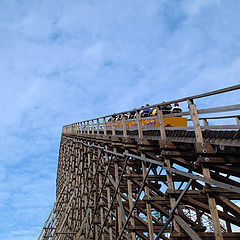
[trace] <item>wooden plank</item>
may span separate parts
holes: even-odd
[[[126,137],[127,136],[127,132],[126,125],[125,117],[122,113],[121,118],[122,116],[122,123],[123,133],[123,137]]]
[[[177,222],[184,230],[191,238],[193,240],[201,240],[201,239],[195,231],[190,227],[189,226],[179,215],[175,215],[174,217]]]
[[[129,208],[132,209],[133,207],[133,199],[132,184],[131,180],[128,178],[127,182],[128,192],[128,198]],[[135,220],[134,218],[135,212],[133,211],[131,220],[130,221],[132,227],[134,228],[135,226]],[[136,240],[136,233],[134,232],[131,233],[131,238],[132,240]],[[128,175],[129,174],[130,175],[131,173],[130,168],[128,165],[126,170]],[[128,153],[128,150],[126,150],[126,153]]]
[[[86,134],[86,122],[84,120],[83,124],[84,126],[83,133]]]
[[[94,120],[92,120],[92,135],[94,135],[94,127],[95,129],[94,124]]]
[[[107,135],[107,131],[106,122],[106,118],[103,118],[104,131],[104,135]]]
[[[138,137],[142,139],[143,137],[143,130],[142,125],[141,118],[140,114],[136,111],[137,124],[138,128]]]
[[[197,111],[199,115],[200,114],[213,113],[221,112],[225,112],[234,111],[240,110],[240,104],[235,104],[237,105],[231,105],[219,107],[204,109],[200,109]]]
[[[188,99],[190,114],[191,114],[191,118],[194,125],[196,138],[197,142],[203,142],[203,140],[200,124],[197,111],[196,107],[197,106],[193,104],[193,101],[189,100]]]
[[[189,188],[192,182],[192,179],[190,179],[188,183],[177,200],[175,204],[171,209],[170,213],[169,214],[170,216],[169,217],[162,228],[161,229],[159,233],[155,239],[156,240],[158,240],[160,238],[164,231],[167,227],[172,219],[174,215],[174,213],[183,197]]]
[[[81,124],[80,133],[83,134],[83,123],[81,121]]]
[[[147,218],[148,222],[149,238],[150,240],[154,240],[154,237],[153,222],[151,210],[151,204],[148,202],[146,202]],[[143,179],[145,178],[147,173],[146,168],[146,163],[144,162],[142,162],[142,167]],[[149,190],[148,186],[145,186],[144,191],[145,191],[145,195],[148,199],[150,196]],[[145,154],[143,153],[141,153],[141,157],[145,157]],[[146,180],[146,184],[148,181],[149,180]]]
[[[90,132],[90,124],[88,120],[87,122],[87,132],[88,136]]]
[[[237,205],[233,203],[224,196],[219,194],[217,196],[218,200],[219,199],[224,203],[230,208],[234,210],[236,216],[240,216],[240,209]]]
[[[97,119],[97,135],[99,135],[99,119]]]
[[[165,128],[163,114],[162,112],[158,107],[157,111],[157,115],[160,127],[160,132],[161,140],[166,140],[166,133]]]
[[[123,219],[123,215],[121,211],[119,203],[120,201],[120,195],[117,193],[118,206],[116,211],[118,212],[118,231],[121,232],[122,228],[122,224],[124,220]],[[116,161],[114,162],[115,180],[116,184],[117,184],[119,184],[119,174],[118,165]],[[112,150],[115,152],[117,152],[117,149],[115,148]],[[116,186],[117,189],[117,185]]]
[[[101,135],[92,134],[95,120],[87,121],[88,126],[82,127],[83,123],[75,123],[64,127],[60,148],[57,181],[57,197],[64,181],[64,176],[68,175],[71,180],[58,206],[55,211],[54,220],[47,224],[45,238],[50,236],[54,233],[55,223],[58,230],[65,216],[60,214],[66,210],[66,200],[70,199],[75,190],[77,195],[72,200],[71,209],[61,233],[71,233],[80,230],[81,225],[76,223],[82,222],[87,217],[79,239],[110,239],[110,233],[113,239],[132,238],[150,239],[151,229],[148,222],[153,224],[152,232],[157,233],[168,216],[171,209],[171,199],[176,199],[180,195],[183,184],[190,179],[194,179],[192,185],[194,189],[187,192],[182,203],[187,205],[198,213],[197,224],[192,221],[179,210],[174,219],[181,232],[168,228],[164,231],[172,238],[198,239],[198,237],[213,239],[214,235],[208,235],[202,232],[205,229],[198,225],[201,221],[201,216],[205,214],[213,219],[215,239],[222,239],[217,235],[223,228],[216,229],[219,220],[225,221],[229,232],[236,228],[231,229],[231,224],[238,226],[240,221],[237,217],[240,210],[232,201],[239,200],[240,189],[237,182],[233,177],[238,175],[238,155],[239,150],[235,140],[227,148],[218,145],[224,143],[229,144],[230,139],[218,141],[213,152],[204,146],[200,151],[198,146],[205,143],[197,135],[197,145],[194,138],[185,140],[177,138],[177,130],[173,145],[169,142],[170,138],[166,137],[162,145],[158,144],[159,136],[147,136],[152,133],[142,126],[137,137],[136,128],[132,135],[127,136],[124,120],[121,121],[123,135],[119,130],[116,137],[107,137],[112,133],[110,127],[106,128],[106,122],[100,125],[105,125],[101,130]],[[226,127],[232,129],[231,125],[210,126],[205,122],[204,127],[200,126],[197,109],[192,100],[189,98],[189,109],[195,126],[186,129],[199,130],[199,136],[204,129],[209,129]],[[152,173],[143,184],[142,164],[146,166],[153,164]],[[149,192],[142,200],[137,200],[139,189],[148,188]],[[168,177],[163,169],[172,177],[170,183],[175,189],[166,190]],[[117,164],[119,181],[115,180],[115,164]],[[119,174],[124,167],[128,174],[123,176]],[[60,234],[56,240],[64,239],[64,234]],[[223,235],[224,240],[226,236],[236,238],[238,235]],[[106,174],[106,162],[110,163],[109,169]],[[221,106],[213,111],[225,110]],[[159,119],[159,114],[155,117],[146,119]],[[240,129],[239,125],[233,125],[235,129]],[[99,184],[105,187],[91,187]],[[100,177],[94,178],[97,171]],[[209,163],[205,163],[206,158],[210,159]],[[134,227],[139,230],[130,232]],[[104,172],[108,177],[103,179]],[[163,126],[165,132],[169,129]],[[95,215],[94,209],[99,209]],[[192,106],[195,107],[195,111],[191,110]],[[96,172],[98,162],[100,166]],[[217,210],[220,206],[224,210]],[[143,119],[139,118],[140,125]],[[117,160],[111,164],[112,159]],[[234,135],[232,130],[229,135]],[[236,131],[235,138],[239,135]],[[85,134],[80,133],[84,130]],[[97,195],[101,196],[98,200]],[[80,146],[81,150],[77,150]]]
[[[103,226],[104,222],[104,212],[102,204],[103,202],[101,195],[100,196],[100,214],[101,222],[101,226]],[[102,183],[102,175],[103,174],[99,173],[99,186],[101,189],[103,184]],[[105,240],[105,238],[104,234],[102,234],[102,238],[100,239]]]
[[[115,136],[116,134],[116,129],[115,122],[112,116],[111,118],[111,123],[112,131],[112,135]]]
[[[215,198],[207,194],[208,198],[209,207],[211,214],[211,215],[213,222],[215,232],[215,236],[216,240],[223,240],[221,229],[220,222],[217,210]],[[193,104],[193,100],[188,100],[190,113],[191,114],[191,118],[194,124],[195,130],[195,134],[197,143],[203,143],[203,139],[198,116],[198,112],[195,104]],[[204,168],[203,166],[203,172],[204,176],[210,179],[211,177],[209,168]]]

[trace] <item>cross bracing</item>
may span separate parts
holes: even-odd
[[[64,126],[61,139],[57,177],[57,190],[56,201],[52,210],[38,239],[72,240],[83,239],[109,240],[162,239],[240,239],[240,140],[240,120],[239,116],[240,104],[210,108],[198,109],[195,103],[197,99],[217,96],[223,93],[230,93],[239,89],[240,85],[169,102],[186,102],[189,109],[181,113],[164,114],[160,104],[151,106],[157,108],[156,116],[142,117],[139,109],[134,109],[135,113],[134,118],[129,119],[125,117],[126,112],[120,113],[121,119],[116,120],[112,115]],[[188,122],[187,126],[176,126],[166,125],[166,118],[182,118],[186,117]],[[225,120],[224,126],[216,123],[219,119]],[[229,119],[235,119],[235,124],[228,124]],[[236,112],[228,116],[228,112]],[[214,124],[209,124],[212,119]]]

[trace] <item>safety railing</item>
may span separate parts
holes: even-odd
[[[137,131],[138,138],[144,138],[144,131],[155,130],[160,130],[161,136],[167,130],[193,130],[197,136],[198,132],[204,130],[225,130],[229,129],[236,130],[240,129],[240,104],[221,106],[209,108],[197,109],[195,102],[195,100],[212,96],[214,96],[240,89],[240,84],[237,85],[206,93],[160,103],[149,106],[104,116],[97,118],[79,122],[64,126],[63,131],[64,134],[76,134],[109,135],[122,135],[126,138],[131,131]],[[164,110],[167,105],[175,103],[179,103],[184,106],[186,106],[183,112],[164,114]],[[141,112],[147,109],[156,109],[156,116],[142,117]],[[235,112],[235,115],[223,115],[227,112]],[[229,124],[229,119],[235,119],[235,123]],[[225,120],[224,124],[216,124],[221,120]],[[212,115],[218,113],[217,117]],[[214,124],[209,124],[210,120]],[[117,115],[119,119],[115,119]]]

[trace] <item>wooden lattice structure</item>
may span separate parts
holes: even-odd
[[[64,126],[61,139],[57,177],[57,191],[55,204],[38,239],[73,240],[79,240],[94,239],[99,240],[174,239],[192,239],[196,240],[205,239],[240,239],[240,130],[240,121],[239,114],[231,115],[226,115],[227,111],[240,111],[240,104],[203,109],[197,109],[195,103],[196,99],[218,96],[223,93],[228,97],[235,91],[240,89],[240,85],[169,102],[171,104],[175,102],[187,103],[189,109],[181,113],[174,113],[167,116],[162,113],[161,104],[150,106],[159,108],[155,117],[140,118],[139,109],[134,109],[137,125],[136,129],[128,129],[128,121],[124,116],[127,112],[120,113],[123,119],[117,123],[122,125],[116,130],[112,115]],[[164,125],[164,118],[172,116],[178,117],[187,116],[189,123],[187,127],[170,127]],[[160,124],[159,128],[144,128],[143,121],[150,121],[156,118]],[[226,125],[217,125],[217,120],[224,120]],[[227,124],[231,119],[235,119],[235,124]],[[212,114],[218,113],[218,117]]]

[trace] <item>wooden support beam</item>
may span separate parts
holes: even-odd
[[[128,178],[127,182],[128,190],[128,198],[129,208],[132,209],[133,207],[133,199],[132,184],[131,180]],[[132,214],[131,217],[132,215],[130,222],[132,227],[134,228],[135,226],[135,221],[134,217],[135,213],[134,210]],[[134,232],[132,232],[131,235],[132,240],[136,240],[136,233]],[[127,174],[129,174],[130,175],[131,171],[130,173],[130,168],[131,167],[127,166]],[[128,150],[125,151],[128,153]]]
[[[166,140],[166,133],[164,121],[162,110],[161,111],[158,107],[157,109],[157,114],[158,120],[160,127],[160,132],[161,140]]]
[[[149,238],[150,240],[154,240],[153,222],[152,218],[151,205],[149,202],[146,202],[147,217],[148,223]],[[146,162],[142,162],[142,169],[143,175],[143,179],[145,178],[147,173],[146,166]],[[149,198],[150,196],[149,190],[148,186],[145,186],[145,189],[144,189],[146,197]],[[145,157],[145,154],[143,153],[142,152],[141,157]],[[146,183],[148,183],[148,180],[146,180]]]
[[[215,232],[215,236],[216,240],[223,240],[223,238],[221,230],[220,222],[218,214],[217,209],[215,198],[211,196],[208,194],[209,209],[210,209],[211,214],[213,222]],[[194,124],[195,130],[196,139],[197,143],[199,143],[204,144],[203,139],[198,116],[197,109],[195,104],[193,104],[193,100],[188,100],[190,113],[191,114],[191,118]],[[210,179],[211,177],[209,168],[205,168],[203,165],[203,172],[204,176]]]
[[[95,127],[94,124],[94,120],[92,120],[92,135],[94,135],[94,131]]]
[[[111,121],[112,135],[115,136],[116,135],[116,131],[115,120],[114,121],[113,117],[111,117]]]
[[[209,113],[217,112],[222,113],[227,111],[240,109],[240,104],[204,109],[198,109],[194,103],[195,96],[183,99],[189,103],[189,111],[164,115],[161,110],[166,103],[158,104],[157,116],[143,117],[139,114],[140,109],[136,110],[136,118],[126,119],[125,116],[132,111],[120,113],[122,119],[117,121],[111,115],[72,124],[63,127],[59,156],[56,193],[59,199],[38,240],[46,239],[61,240],[71,239],[78,240],[119,240],[126,239],[133,240],[142,239],[146,240],[155,239],[157,234],[162,233],[161,239],[165,240],[170,239],[229,239],[234,240],[239,239],[240,234],[236,230],[236,226],[240,226],[240,209],[236,201],[240,201],[239,166],[239,134],[238,130],[240,123],[238,115],[229,116],[221,113],[221,117],[208,116]],[[192,121],[193,126],[181,127],[174,123],[174,127],[169,126],[165,127],[165,123],[170,119],[177,121],[182,119],[179,115],[192,117],[188,121]],[[218,119],[236,119],[237,125],[214,125]],[[67,176],[69,180],[64,191],[60,194]],[[190,181],[188,190],[184,189],[187,181]],[[210,119],[215,119],[209,127]],[[161,127],[156,129],[158,121]],[[205,114],[199,119],[198,114]],[[203,97],[208,95],[201,95],[196,97]],[[208,222],[202,220],[208,218]],[[169,222],[173,223],[166,227]]]
[[[103,122],[104,130],[104,135],[107,135],[107,131],[106,122],[106,118],[103,118]]]
[[[141,117],[138,111],[136,111],[136,118],[138,130],[138,136],[141,140],[143,137],[143,133],[142,122]]]
[[[184,190],[183,190],[181,194],[177,200],[175,204],[171,210],[169,214],[170,215],[168,219],[157,236],[155,239],[156,240],[158,240],[161,236],[163,233],[165,229],[169,224],[171,220],[173,217],[174,213],[183,197],[185,193],[186,193],[190,186],[192,182],[192,179],[190,179]]]
[[[122,123],[123,133],[123,137],[126,137],[127,135],[127,130],[126,126],[125,115],[123,114],[121,115],[122,119]]]

